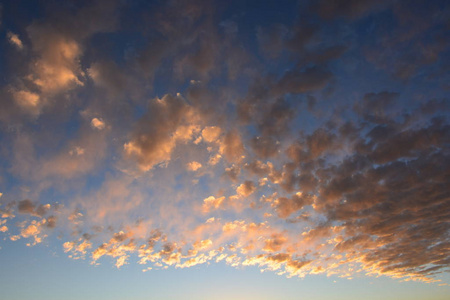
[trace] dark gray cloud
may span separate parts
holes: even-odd
[[[279,141],[276,140],[276,138],[269,136],[256,136],[258,137],[254,137],[251,141],[250,144],[254,153],[259,157],[265,159],[272,157],[278,154],[279,148]]]
[[[170,160],[172,152],[178,141],[183,140],[190,140],[195,127],[192,123],[196,119],[195,112],[192,107],[185,102],[181,97],[174,97],[170,95],[166,95],[161,99],[155,99],[150,101],[148,111],[138,122],[130,141],[124,144],[124,150],[126,155],[136,159],[141,169],[147,171],[151,169],[157,164]],[[240,145],[236,134],[231,133],[225,137],[225,155],[230,159],[235,157],[235,150]],[[177,132],[181,128],[182,130]]]
[[[383,119],[387,114],[393,110],[395,102],[399,95],[398,93],[388,92],[382,92],[378,93],[369,93],[365,95],[361,101],[357,102],[354,106],[354,110],[365,118],[373,122],[378,122],[385,123]]]
[[[33,214],[35,209],[35,207],[34,203],[30,202],[32,201],[28,199],[24,199],[26,200],[19,201],[18,208],[19,213]]]
[[[395,1],[386,0],[385,1],[367,0],[332,0],[330,1],[322,0],[316,2],[313,6],[321,17],[327,19],[332,19],[342,17],[346,18],[355,19],[362,17],[370,13],[375,12],[384,8]]]
[[[383,114],[386,124],[379,124],[379,119],[372,119],[371,130],[367,130],[368,121],[363,119],[360,125],[345,123],[337,128],[330,129],[320,128],[307,135],[303,135],[288,151],[299,171],[293,180],[298,184],[298,190],[303,192],[302,196],[279,197],[273,205],[279,217],[285,218],[306,212],[305,206],[312,205],[316,211],[323,213],[328,221],[326,228],[338,224],[343,228],[342,241],[337,244],[335,250],[350,253],[355,257],[361,257],[367,268],[372,267],[381,273],[408,276],[430,275],[445,271],[449,266],[449,261],[442,251],[449,242],[450,193],[448,186],[450,163],[449,147],[450,143],[450,127],[446,118],[435,118],[420,126],[409,125],[406,129],[401,120],[393,115],[388,118],[384,113],[397,95],[390,93],[367,94],[363,102],[356,105],[355,109],[358,114],[363,110],[379,116]],[[436,106],[436,101],[431,100],[420,107]],[[313,198],[304,191],[315,191],[317,198]],[[290,186],[286,191],[291,192],[296,190]],[[420,108],[413,113],[421,114]],[[424,109],[423,114],[429,113]]]
[[[30,199],[20,200],[17,206],[18,210],[19,213],[24,214],[32,215],[42,217],[50,210],[51,206],[47,204],[48,205],[37,205],[30,200],[28,200]]]
[[[378,24],[373,31],[376,37],[366,49],[366,55],[367,59],[378,67],[384,69],[387,73],[403,80],[410,80],[417,76],[424,76],[426,72],[430,77],[436,76],[435,70],[440,69],[447,53],[449,48],[448,39],[444,38],[448,27],[448,18],[450,13],[449,8],[445,6],[443,1],[431,1],[427,2],[419,1],[412,1],[408,3],[400,1],[396,1],[391,7],[394,20],[398,25],[391,31],[386,30],[385,26]]]
[[[225,134],[223,142],[223,155],[224,153],[226,159],[232,162],[240,161],[242,156],[244,153],[244,145],[242,141],[241,137],[237,130],[232,130]]]
[[[302,209],[307,205],[311,205],[313,203],[314,199],[311,194],[294,194],[291,198],[281,197],[275,200],[275,205],[277,213],[280,218],[287,218],[293,213]]]
[[[281,94],[286,93],[290,93],[294,94],[305,93],[313,91],[322,89],[328,84],[332,77],[332,73],[325,69],[316,66],[316,67],[307,68],[303,70],[299,70],[297,69],[286,72],[280,80],[275,88],[276,91]]]

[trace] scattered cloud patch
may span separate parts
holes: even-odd
[[[99,130],[103,130],[105,127],[105,122],[100,118],[93,118],[91,121],[91,126],[96,129]]]
[[[24,46],[21,40],[18,35],[12,32],[8,32],[7,35],[8,41],[13,45],[19,50],[21,50],[25,47]]]

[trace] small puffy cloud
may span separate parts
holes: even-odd
[[[202,164],[196,161],[193,161],[187,164],[187,169],[190,171],[196,171],[202,167]]]
[[[205,239],[207,240],[202,240],[194,243],[193,245],[195,250],[203,250],[209,248],[214,243],[209,239]]]
[[[18,209],[19,213],[34,214],[35,205],[29,199],[25,199],[25,200],[20,201],[18,205]]]
[[[265,244],[263,250],[267,252],[278,252],[282,249],[283,245],[287,242],[287,238],[281,234],[272,234],[270,238],[269,238],[264,241]]]
[[[218,209],[223,205],[225,198],[224,196],[217,198],[213,196],[209,196],[203,200],[203,212],[210,212],[211,210]]]
[[[70,253],[69,257],[70,257],[74,259],[78,259],[80,258],[84,259],[87,253],[92,247],[92,243],[88,240],[83,238],[80,238],[76,241],[65,242],[63,245],[64,251],[66,253]]]
[[[147,171],[153,168],[157,164],[169,161],[177,142],[185,142],[192,138],[193,134],[198,128],[195,124],[196,120],[195,112],[192,107],[185,102],[180,96],[174,97],[170,95],[166,95],[162,98],[152,100],[147,114],[143,116],[134,132],[131,140],[123,145],[126,156],[133,158],[137,161],[139,168],[143,171]]]
[[[238,186],[238,187],[236,190],[236,191],[238,195],[246,197],[252,194],[256,189],[256,187],[252,181],[245,181],[245,182]]]
[[[265,186],[268,182],[268,178],[264,177],[264,178],[259,179],[258,184],[260,186]]]
[[[32,238],[33,240],[32,242],[28,243],[27,242],[27,246],[33,246],[42,242],[42,239],[48,236],[42,233],[43,226],[47,223],[46,219],[41,219],[43,220],[39,221],[34,220],[28,223],[26,221],[19,224],[18,226],[21,227],[20,234],[11,236],[9,240],[16,241],[22,238]]]
[[[220,160],[223,157],[219,154],[217,154],[210,156],[210,157],[208,161],[208,164],[213,166],[217,164]]]
[[[230,130],[224,137],[221,144],[220,151],[225,157],[228,161],[240,161],[244,152],[244,147],[240,134],[236,131],[238,130]]]
[[[40,96],[38,94],[28,91],[24,90],[20,90],[18,91],[14,91],[12,92],[15,102],[24,110],[34,115],[35,115],[39,114],[40,110],[41,104]]]
[[[18,212],[22,214],[27,214],[42,217],[50,210],[51,206],[50,204],[40,205],[35,205],[31,200],[27,199],[19,201],[18,206]]]
[[[276,210],[280,218],[287,218],[293,213],[302,209],[307,205],[313,204],[315,197],[309,194],[305,194],[298,192],[291,197],[292,198],[281,197],[277,199],[273,202],[272,206],[276,207]]]
[[[202,131],[202,135],[203,139],[207,142],[212,142],[216,141],[219,137],[222,131],[220,127],[214,126],[208,126],[210,127],[205,127]]]
[[[40,233],[40,231],[39,227],[35,224],[32,224],[26,227],[21,231],[21,235],[25,238],[32,237],[30,236],[35,236]],[[40,241],[40,239],[37,240]]]
[[[186,142],[192,139],[195,134],[199,132],[199,126],[195,124],[191,124],[187,125],[183,125],[178,128],[173,135],[174,138],[183,142]],[[197,140],[193,142],[195,143]]]
[[[46,218],[46,226],[49,228],[55,228],[57,224],[57,217],[53,216],[48,216],[50,217]]]
[[[33,65],[32,72],[29,77],[33,83],[37,85],[43,93],[54,93],[63,91],[67,88],[71,88],[78,85],[83,85],[81,78],[83,75],[79,63],[79,58],[81,54],[81,48],[78,42],[71,38],[55,31],[55,30],[48,27],[36,25],[32,25],[27,29],[32,43],[33,50],[37,52],[39,56]]]
[[[94,118],[91,120],[91,124],[92,128],[94,128],[98,130],[101,130],[105,128],[105,122],[100,118]]]
[[[234,182],[237,182],[239,174],[241,173],[241,168],[238,166],[234,164],[233,165],[225,169],[224,175],[228,176],[229,179]]]
[[[63,244],[64,252],[68,253],[66,252],[68,252],[72,249],[74,248],[75,242],[66,242]]]
[[[131,237],[133,236],[130,232],[126,232],[120,231],[121,232],[114,233],[112,238],[106,243],[103,243],[92,252],[92,263],[95,264],[97,260],[106,255],[111,257],[116,260],[115,267],[119,268],[126,264],[130,253],[136,252],[136,245]],[[87,242],[83,247],[83,250],[87,249],[91,247],[91,243]],[[82,246],[84,242],[78,245]]]
[[[85,153],[85,149],[77,146],[73,149],[69,151],[69,154],[72,156],[80,156],[84,154]]]
[[[6,232],[8,231],[8,227],[5,225],[7,221],[5,218],[4,220],[0,220],[0,232]]]
[[[17,49],[22,50],[24,47],[22,42],[17,34],[10,32],[7,33],[8,40],[11,44],[15,46]]]
[[[158,145],[154,145],[153,149],[149,151],[145,151],[148,147],[141,147],[141,144],[153,143],[147,138],[143,137],[138,141],[131,141],[124,144],[124,150],[127,156],[133,157],[137,158],[138,164],[141,170],[148,171],[153,168],[156,164],[164,162],[170,160],[171,155],[172,151],[175,146],[174,141],[170,139],[166,139],[162,141]]]

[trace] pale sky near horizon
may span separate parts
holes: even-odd
[[[388,299],[445,300],[450,294],[450,122],[450,6],[447,1],[356,0],[280,1],[132,0],[62,1],[0,1],[0,299],[26,299]]]

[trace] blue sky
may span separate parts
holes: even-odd
[[[0,1],[0,285],[1,299],[294,299],[444,299],[449,293],[450,198],[448,189],[450,164],[449,83],[449,32],[450,8],[446,1],[163,1]]]

